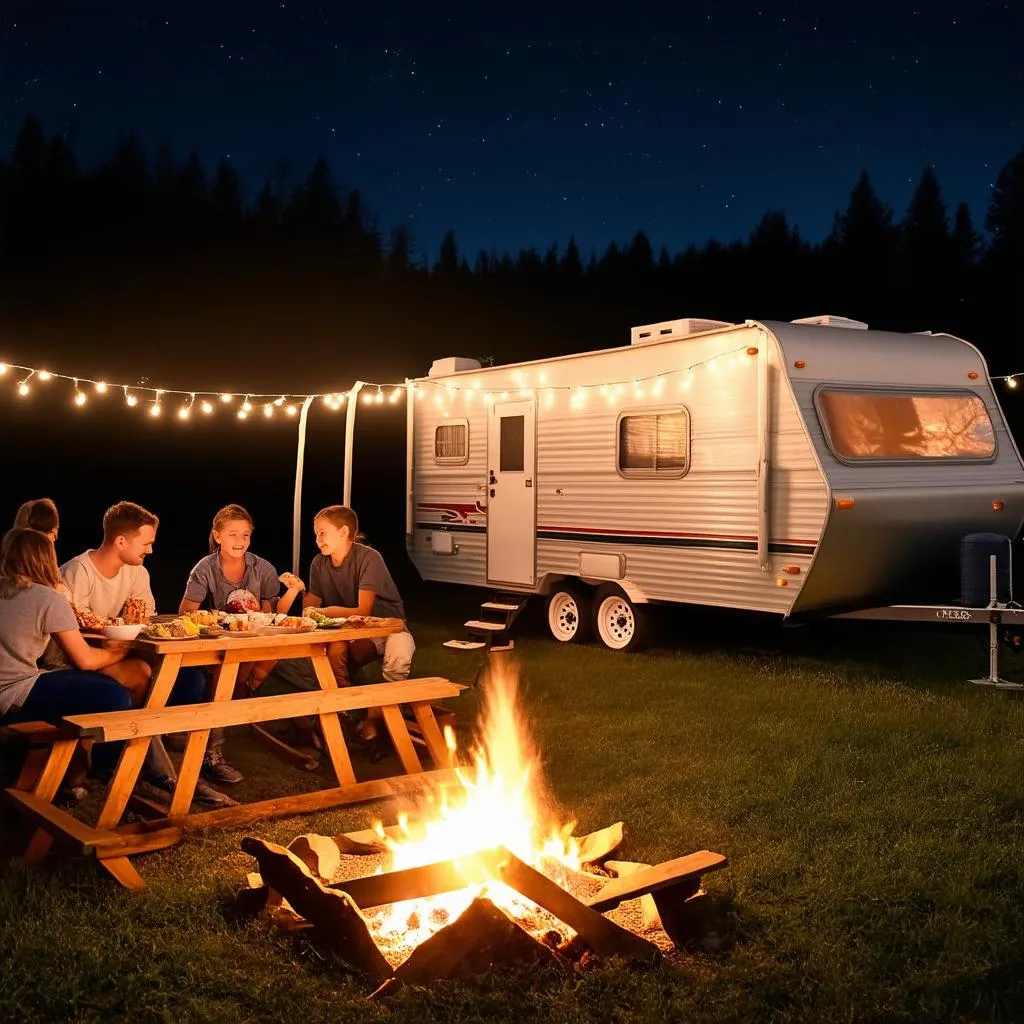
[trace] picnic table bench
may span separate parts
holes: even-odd
[[[69,716],[58,725],[26,723],[17,730],[34,745],[15,785],[5,791],[6,798],[37,827],[25,849],[28,863],[44,857],[54,841],[70,850],[95,856],[102,867],[125,887],[140,888],[146,885],[128,857],[174,845],[186,832],[213,827],[232,827],[269,817],[308,812],[395,795],[454,780],[447,747],[434,715],[432,700],[458,695],[465,687],[438,677],[338,688],[326,654],[328,643],[383,636],[402,628],[400,621],[385,625],[341,628],[294,635],[175,640],[137,640],[136,647],[154,661],[154,677],[145,707],[123,711]],[[211,729],[317,715],[337,787],[191,814],[191,805]],[[96,823],[93,827],[52,803],[79,744],[85,740],[126,742]],[[176,731],[189,734],[168,813],[158,819],[122,825],[121,820],[153,737]],[[406,775],[357,782],[338,717],[339,712],[381,707],[383,719]],[[321,689],[232,701],[240,665],[252,661],[310,657]],[[217,665],[211,702],[169,708],[165,705],[179,668],[192,665]],[[408,704],[435,769],[424,772],[401,707]]]

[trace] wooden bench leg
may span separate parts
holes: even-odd
[[[139,873],[129,861],[127,857],[99,859],[99,864],[117,881],[126,888],[132,890],[141,890],[146,888],[146,884]]]
[[[206,751],[211,729],[201,729],[189,734],[174,793],[169,814],[170,820],[174,823],[178,823],[188,815]],[[215,684],[213,698],[214,702],[230,700],[233,695],[240,664],[236,662],[225,662],[220,666]]]
[[[424,742],[436,768],[451,767],[451,754],[436,720],[432,704],[428,701],[414,703],[411,705],[416,721],[419,726]]]
[[[337,713],[320,714],[319,718],[327,750],[340,786],[355,784],[356,779]],[[310,658],[322,691],[338,689],[327,655],[320,655]]]
[[[51,803],[56,795],[68,769],[78,744],[78,739],[62,739],[54,742],[45,764],[40,773],[32,791],[34,796],[47,803]],[[24,854],[25,863],[35,863],[45,857],[53,842],[52,836],[43,829],[37,829],[30,840]]]
[[[127,741],[117,765],[107,798],[99,816],[97,827],[101,829],[113,829],[119,824],[146,757],[150,743],[149,736]],[[145,707],[165,707],[183,660],[183,655],[163,655],[158,668]]]
[[[414,774],[422,772],[422,766],[417,755],[404,718],[399,705],[386,705],[381,708],[385,723],[399,757],[407,774]]]

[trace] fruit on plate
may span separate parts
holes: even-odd
[[[198,609],[185,616],[200,626],[214,626],[218,625],[220,617],[218,612],[204,609]]]
[[[167,622],[149,624],[145,631],[146,636],[155,639],[183,639],[199,635],[200,625],[187,617],[180,617]]]

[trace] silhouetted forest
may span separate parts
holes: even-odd
[[[631,325],[690,315],[728,320],[790,318],[829,311],[897,330],[947,330],[975,341],[996,371],[1019,368],[1018,341],[1007,320],[1024,265],[1024,149],[997,174],[984,223],[990,238],[984,243],[965,203],[950,207],[932,168],[926,167],[901,220],[880,200],[864,170],[826,240],[810,243],[780,210],[769,209],[747,239],[655,252],[643,230],[597,254],[582,254],[572,238],[542,251],[462,253],[455,235],[448,232],[436,254],[421,252],[406,226],[380,226],[356,188],[343,187],[323,157],[302,177],[282,166],[251,196],[229,162],[207,169],[195,151],[180,159],[165,146],[148,154],[135,134],[124,135],[109,158],[91,169],[79,166],[70,140],[29,118],[20,131],[9,162],[0,164],[0,296],[7,333],[42,352],[80,349],[82,374],[145,346],[155,372],[174,373],[186,355],[195,387],[194,355],[230,352],[235,365],[248,362],[253,389],[279,373],[262,356],[283,349],[289,353],[293,391],[345,384],[357,373],[392,378],[425,373],[432,358],[455,353],[502,361],[622,344]]]

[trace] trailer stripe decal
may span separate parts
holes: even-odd
[[[757,551],[757,539],[732,535],[650,533],[608,533],[579,530],[538,528],[537,539],[591,542],[633,546],[660,546],[741,550]],[[813,541],[786,540],[769,543],[769,550],[773,553],[812,554],[818,545]],[[486,533],[486,526],[469,524],[417,522],[417,530],[447,530],[458,532]]]

